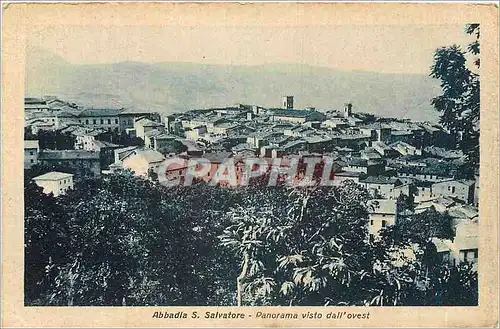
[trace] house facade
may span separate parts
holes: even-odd
[[[456,198],[464,202],[469,204],[473,204],[474,202],[475,182],[472,180],[450,180],[446,181],[438,182],[432,185],[432,189],[435,196],[446,196]]]
[[[48,194],[52,193],[56,197],[64,194],[69,190],[73,188],[73,174],[54,171],[47,173],[33,178],[33,181],[39,186],[43,188],[43,193]]]
[[[30,169],[34,164],[35,166],[38,162],[38,154],[40,150],[39,147],[39,141],[37,140],[25,140],[24,143],[24,169]]]

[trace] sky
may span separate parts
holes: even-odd
[[[207,64],[240,65],[255,65],[281,63],[294,63],[328,67],[350,71],[355,70],[389,73],[428,74],[432,61],[434,52],[438,47],[456,44],[464,46],[473,39],[465,34],[463,25],[353,26],[314,26],[295,28],[271,27],[198,27],[154,26],[104,27],[54,26],[39,27],[32,30],[28,40],[29,47],[42,48],[61,57],[72,64],[98,64],[130,61],[150,63],[165,62],[187,62]]]

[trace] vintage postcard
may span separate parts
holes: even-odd
[[[498,327],[498,8],[493,4],[357,3],[3,3],[2,7],[2,327]]]

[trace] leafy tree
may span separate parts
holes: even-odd
[[[39,130],[35,139],[38,139],[40,148],[41,149],[65,150],[74,149],[75,137],[69,133],[63,133],[59,131],[45,130]],[[33,138],[29,136],[25,137]]]
[[[208,302],[212,305],[233,303],[225,288],[224,274],[230,275],[234,272],[229,266],[230,262],[219,261],[224,254],[218,249],[217,234],[225,225],[221,221],[231,199],[231,191],[199,184],[191,187],[168,189],[150,181],[134,177],[131,173],[125,171],[120,174],[107,176],[100,180],[82,182],[66,195],[55,198],[42,194],[36,186],[29,184],[26,209],[26,278],[27,304],[56,305],[204,305]],[[38,201],[46,199],[51,202],[45,207]],[[211,209],[201,212],[209,203]]]
[[[398,196],[396,206],[397,204],[397,212],[398,214],[406,210],[409,211],[414,211],[415,207],[414,198],[415,188],[412,184],[410,187],[409,195],[403,194],[403,193]]]
[[[423,212],[415,214],[411,216],[399,217],[397,224],[390,231],[391,236],[397,243],[406,244],[416,243],[422,246],[426,246],[430,239],[434,237],[445,239],[451,239],[455,236],[452,227],[452,217],[447,213],[441,213],[437,211],[432,207]]]
[[[274,198],[261,197],[259,207],[243,205],[228,212],[233,224],[226,228],[221,237],[222,244],[235,252],[239,257],[240,273],[235,279],[238,305],[248,304],[253,305],[362,305],[374,303],[383,303],[384,298],[394,304],[399,298],[392,288],[397,289],[397,284],[388,283],[382,271],[374,270],[376,265],[385,254],[381,249],[372,246],[368,241],[366,201],[368,197],[367,191],[352,182],[347,182],[342,187],[328,188],[317,187],[288,189],[283,187],[273,188]],[[382,279],[383,284],[375,285]]]
[[[98,139],[102,141],[106,141],[112,143],[120,145],[129,146],[144,146],[144,141],[142,138],[136,137],[132,137],[128,134],[125,132],[119,133],[115,130],[111,130],[113,131],[107,131],[102,134],[98,136]]]
[[[478,73],[467,67],[467,54],[475,56],[474,64],[479,70],[480,62],[479,56],[480,50],[479,40],[480,32],[480,24],[470,24],[466,26],[466,33],[476,36],[475,40],[463,51],[460,46],[455,45],[437,49],[434,56],[434,63],[431,68],[430,76],[440,80],[443,94],[432,99],[432,104],[441,114],[440,121],[450,132],[455,138],[458,148],[462,150],[467,160],[460,172],[466,177],[472,177],[475,169],[479,164],[479,131],[480,109],[480,79]]]
[[[396,239],[388,227],[379,241],[369,242],[367,227],[366,190],[351,181],[333,189],[318,186],[295,188],[283,186],[269,187],[257,183],[233,189],[213,187],[202,181],[190,186],[165,187],[156,182],[135,177],[125,170],[117,174],[106,175],[102,179],[76,182],[74,189],[61,196],[46,195],[26,177],[25,184],[25,300],[27,305],[450,305],[454,303],[466,305],[477,303],[477,275],[466,268],[451,269],[438,263],[434,250],[425,244],[432,235],[445,236],[445,230],[427,228],[424,214],[418,222],[406,224],[408,232],[425,232],[408,240]],[[410,258],[406,253],[413,248],[415,256]]]

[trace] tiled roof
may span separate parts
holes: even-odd
[[[66,173],[53,171],[33,178],[33,180],[59,180],[71,177],[74,175],[72,174]]]
[[[365,125],[359,127],[362,129],[390,129],[391,127],[390,125],[383,123],[379,122],[376,122],[374,123],[369,124]]]
[[[154,138],[158,140],[171,139],[175,139],[178,137],[176,136],[163,133],[159,135],[154,137]]]
[[[151,137],[149,138],[154,137],[162,135],[162,132],[156,129],[152,129],[154,130],[151,130],[145,133],[145,136],[149,137]]]
[[[148,163],[160,162],[164,160],[165,158],[160,152],[150,149],[143,149],[145,150],[136,151],[135,157],[136,156],[140,156],[144,158]]]
[[[94,140],[93,143],[96,146],[100,148],[118,148],[121,146],[116,144],[115,144],[105,141]]]
[[[391,185],[395,184],[398,180],[398,179],[390,177],[382,176],[370,176],[361,181],[361,182],[365,183],[374,184],[391,184]]]
[[[232,153],[230,152],[216,152],[212,153],[206,153],[202,156],[205,158],[209,160],[213,163],[220,163],[224,162],[224,160],[232,156]]]
[[[39,147],[39,141],[37,140],[24,140],[24,149],[38,149]]]
[[[368,160],[360,158],[351,158],[347,160],[348,165],[351,166],[361,166],[363,167],[368,166]]]
[[[360,172],[343,171],[341,172],[335,173],[335,176],[346,177],[359,177],[364,175],[364,173]]]
[[[61,150],[51,151],[45,150],[39,153],[39,160],[59,160],[82,159],[99,159],[99,152],[95,152],[82,150]]]
[[[39,98],[35,98],[27,97],[29,98],[25,98],[24,101],[25,104],[45,104],[47,103],[43,100]]]
[[[91,109],[86,109],[81,112],[80,112],[79,116],[82,117],[92,117],[111,116],[116,116],[121,113],[124,109],[104,108],[100,109],[96,109],[90,108]]]
[[[378,199],[372,199],[367,202],[368,208],[369,213],[375,213],[396,214],[396,200]]]
[[[157,127],[164,126],[164,125],[158,122],[156,122],[148,118],[142,118],[138,120],[136,120],[136,123],[143,126],[144,127]]]
[[[280,109],[278,110],[274,110],[273,113],[274,116],[285,117],[294,117],[305,118],[313,114],[321,113],[313,110],[288,110]]]

